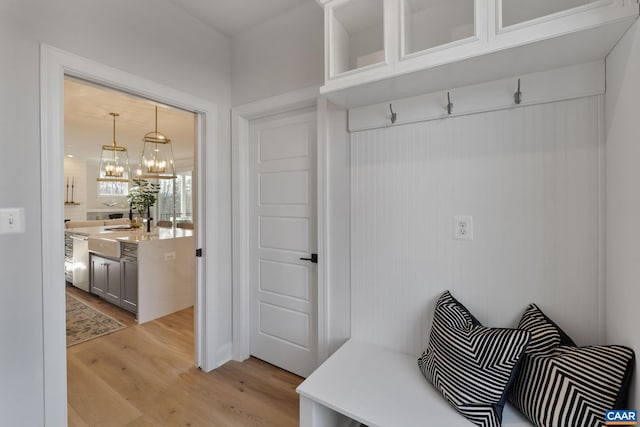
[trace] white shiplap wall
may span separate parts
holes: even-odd
[[[352,336],[415,354],[423,351],[436,298],[447,288],[487,326],[514,327],[526,305],[534,301],[581,345],[594,344],[603,340],[602,237],[602,96],[585,98],[352,133],[351,223],[352,253]],[[474,215],[474,241],[453,241],[453,215]]]

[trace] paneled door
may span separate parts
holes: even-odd
[[[310,260],[316,251],[316,112],[297,112],[253,121],[250,125],[250,225],[251,355],[304,377],[308,376],[317,366],[317,264]]]

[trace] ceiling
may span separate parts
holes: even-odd
[[[195,143],[195,115],[191,113],[87,82],[71,78],[65,78],[64,98],[65,124],[65,155],[85,160],[100,159],[102,145],[110,145],[113,140],[113,118],[108,113],[113,112],[121,114],[116,120],[116,137],[117,145],[128,147],[130,163],[137,163],[142,146],[142,139],[146,133],[155,130],[155,108],[158,104],[158,130],[171,139],[175,159],[193,160]]]
[[[286,12],[302,4],[311,2],[315,0],[168,0],[173,4],[199,20],[230,37],[247,30],[256,25]]]

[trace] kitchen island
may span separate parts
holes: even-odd
[[[89,292],[138,315],[136,320],[141,324],[194,305],[195,301],[195,241],[192,230],[164,228],[154,228],[150,234],[142,230],[126,229],[120,225],[115,227],[90,227],[66,229],[67,235],[86,236],[88,243],[88,252]]]

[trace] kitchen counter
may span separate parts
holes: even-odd
[[[121,271],[120,292],[101,288],[102,285],[110,286],[104,275],[91,275],[90,291],[112,303],[136,313],[139,324],[167,315],[194,305],[196,284],[195,273],[196,269],[195,240],[192,230],[177,228],[154,228],[150,234],[143,229],[126,229],[116,226],[103,226],[65,229],[67,236],[79,235],[87,237],[91,269],[103,269],[105,265],[110,265],[111,271]],[[137,284],[135,291],[129,284],[134,282]]]
[[[128,229],[121,226],[104,226],[102,227],[90,227],[66,229],[65,233],[80,235],[97,238],[116,239],[124,242],[137,243],[144,241],[161,240],[188,237],[193,236],[193,230],[176,228],[175,231],[171,228],[165,228],[159,227],[153,228],[151,232],[147,233],[145,229]]]

